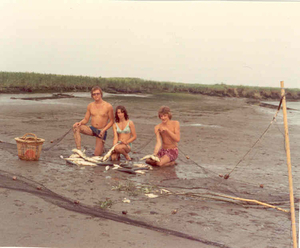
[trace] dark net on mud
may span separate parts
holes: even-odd
[[[227,246],[219,243],[192,236],[184,233],[151,225],[145,222],[137,220],[123,216],[100,209],[96,207],[88,206],[55,193],[42,185],[34,181],[19,175],[17,177],[13,174],[2,170],[0,170],[0,187],[2,188],[24,192],[32,194],[41,198],[45,201],[67,210],[87,215],[111,220],[122,223],[140,227],[159,232],[195,241],[203,243],[209,245],[217,247],[222,247],[226,248]]]

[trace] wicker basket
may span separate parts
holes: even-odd
[[[15,138],[15,139],[17,143],[18,157],[23,160],[33,161],[39,159],[42,148],[42,146],[45,140],[37,137],[35,134],[31,133],[27,133],[21,137]],[[29,136],[34,136],[32,137],[27,137]]]

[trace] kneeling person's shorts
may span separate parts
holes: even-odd
[[[96,128],[92,126],[90,126],[91,131],[92,129],[93,135],[94,136],[95,136],[99,138],[99,133],[100,135],[101,130]],[[105,131],[104,135],[105,136],[101,138],[105,141],[107,136],[107,131]]]
[[[167,155],[169,157],[170,161],[171,162],[175,161],[177,159],[178,155],[178,148],[166,149],[162,149],[164,148],[160,149],[158,153],[157,154],[158,157],[160,158],[164,156],[165,155]]]

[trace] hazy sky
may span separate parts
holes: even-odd
[[[222,83],[236,85],[242,85],[280,87],[280,80],[284,81],[287,88],[300,88],[300,2],[206,1],[91,1],[75,0],[71,1],[55,0],[0,0],[0,71],[10,71],[110,77],[135,77],[153,80],[189,83],[212,84]]]

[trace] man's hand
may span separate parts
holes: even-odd
[[[75,128],[81,126],[81,122],[76,122],[73,126],[73,128]]]
[[[169,130],[168,129],[167,127],[166,127],[161,127],[157,130],[161,133]]]
[[[99,136],[99,138],[103,139],[104,135],[105,135],[105,131],[103,130],[101,130],[101,131],[98,136]]]

